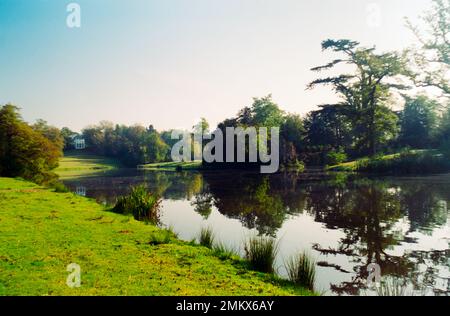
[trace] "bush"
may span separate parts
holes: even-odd
[[[339,151],[331,151],[333,152],[329,152],[326,157],[326,164],[331,166],[339,164],[344,162],[347,161],[347,156],[345,152]]]
[[[71,191],[62,183],[58,181],[56,181],[50,185],[50,188],[54,189],[54,192],[59,193],[67,193]]]
[[[113,212],[121,214],[131,214],[138,220],[143,220],[148,221],[154,224],[159,224],[160,198],[148,192],[144,185],[133,187],[130,194],[126,196],[119,197],[114,208],[113,207]]]
[[[211,228],[202,228],[200,232],[199,239],[199,244],[205,247],[212,249],[214,240],[214,236],[213,232]]]
[[[307,253],[303,252],[303,253],[293,257],[286,262],[285,267],[288,273],[289,279],[294,283],[301,286],[306,287],[312,291],[314,291],[314,288],[316,272],[315,262],[311,259]]]
[[[269,273],[274,273],[274,264],[276,256],[278,252],[278,244],[273,238],[259,237],[251,237],[245,244],[244,251],[245,249],[245,258],[249,261],[251,268],[257,271]]]
[[[293,160],[295,161],[291,161],[283,165],[282,164],[281,170],[284,171],[292,171],[301,173],[304,172],[305,168],[305,166],[303,162],[298,160]]]

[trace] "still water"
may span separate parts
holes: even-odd
[[[317,263],[316,289],[326,295],[373,295],[366,287],[368,274],[367,265],[372,262],[380,264],[383,280],[401,284],[406,293],[420,295],[450,295],[450,214],[448,207],[450,200],[450,175],[419,177],[379,177],[373,178],[339,175],[325,175],[320,173],[264,175],[238,172],[155,172],[131,170],[122,170],[111,174],[103,174],[92,177],[64,181],[69,188],[79,194],[94,198],[103,203],[113,204],[117,196],[126,194],[131,186],[143,184],[162,197],[161,224],[172,227],[181,239],[189,241],[197,237],[202,227],[211,227],[215,233],[216,239],[243,253],[243,243],[246,238],[255,234],[272,236],[279,240],[279,252],[277,260],[278,274],[285,275],[284,262],[290,256],[304,250],[310,253]]]

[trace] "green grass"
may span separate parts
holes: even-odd
[[[223,260],[227,260],[240,257],[238,251],[228,246],[225,243],[221,242],[217,242],[213,247],[214,255],[218,257],[219,259]]]
[[[119,161],[111,158],[108,158],[91,154],[85,151],[71,151],[65,153],[64,157],[60,160],[59,167],[54,172],[62,179],[67,179],[74,178],[97,175],[106,172],[115,170],[123,167]]]
[[[356,161],[348,162],[326,168],[329,171],[359,172],[366,173],[389,174],[434,174],[450,172],[450,160],[444,155],[437,150],[413,150],[400,153],[370,158],[364,158]]]
[[[169,295],[223,295],[227,296],[240,295],[313,295],[310,291],[268,274],[245,270],[246,263],[239,259],[223,261],[215,256],[213,250],[179,241],[169,231],[160,229],[153,225],[136,221],[133,217],[107,212],[104,207],[93,200],[77,196],[71,193],[57,193],[28,182],[12,179],[0,178],[0,296],[9,295]],[[65,284],[69,273],[65,270],[70,263],[75,263],[81,266],[81,288],[70,288]]]
[[[200,161],[194,161],[190,162],[172,162],[156,163],[137,166],[140,168],[147,170],[157,170],[166,171],[187,170],[198,170],[202,169],[202,162]]]
[[[366,158],[363,158],[358,160],[337,164],[339,165],[327,166],[327,171],[339,171],[356,172],[358,164],[359,164],[364,161],[368,161],[370,159]],[[400,156],[400,154],[392,154],[388,155],[384,155],[379,159],[386,160],[390,160]]]

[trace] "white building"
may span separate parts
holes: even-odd
[[[86,148],[86,144],[85,139],[78,135],[74,134],[71,138],[72,138],[72,144],[74,148],[74,149],[78,150],[82,150]]]

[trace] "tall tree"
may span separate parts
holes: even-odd
[[[38,131],[34,129],[22,120],[17,107],[9,104],[0,107],[0,176],[11,177],[20,177],[40,183],[49,181],[56,177],[51,171],[58,166],[59,159],[62,153],[61,148]]]
[[[35,124],[32,125],[32,128],[40,133],[45,137],[52,142],[62,151],[64,148],[64,138],[62,135],[60,130],[56,127],[48,125],[48,124],[45,120],[39,119],[38,119]]]
[[[441,90],[446,97],[450,97],[450,4],[450,0],[433,0],[433,7],[421,17],[427,28],[424,32],[407,19],[407,25],[414,34],[420,43],[420,49],[409,49],[412,56],[411,60],[416,69],[413,78],[417,85],[421,87],[435,87]]]
[[[399,141],[401,145],[406,145],[415,148],[428,148],[433,145],[434,138],[438,123],[438,118],[437,111],[439,104],[435,101],[423,95],[416,98],[407,98],[404,109],[401,116],[401,131]]]
[[[406,89],[404,85],[392,81],[408,73],[404,59],[397,54],[392,52],[380,54],[375,53],[375,48],[361,48],[358,42],[343,39],[341,40],[327,40],[322,43],[322,50],[330,50],[342,56],[325,65],[313,68],[312,71],[318,72],[331,69],[338,65],[343,64],[350,68],[352,72],[331,77],[327,77],[315,80],[308,85],[309,90],[319,85],[330,85],[338,95],[341,101],[337,103],[323,106],[330,107],[349,118],[352,123],[355,148],[360,154],[374,156],[377,152],[379,147],[394,137],[396,133],[396,116],[388,107],[392,89]]]

